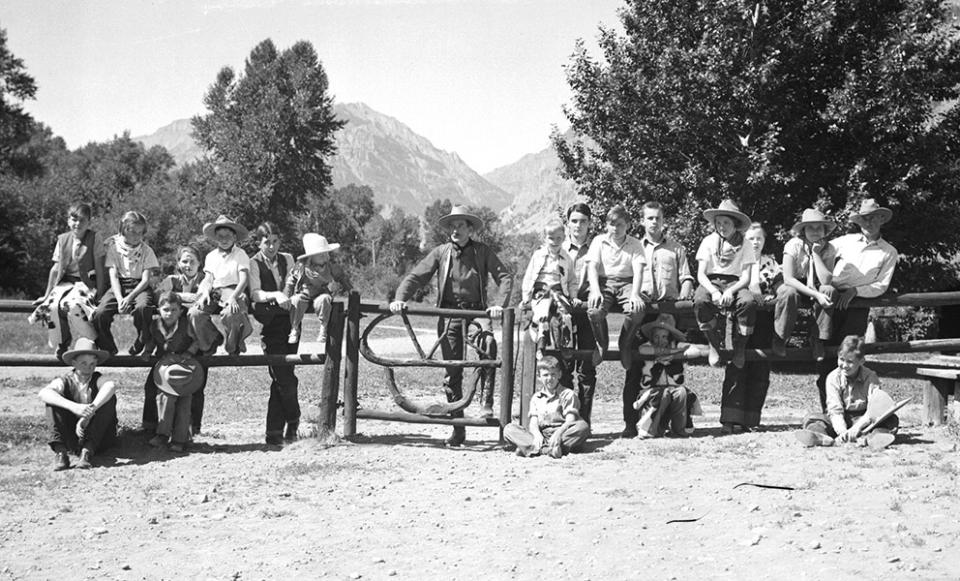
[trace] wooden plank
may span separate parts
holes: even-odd
[[[501,428],[509,424],[512,418],[512,407],[516,372],[514,365],[515,344],[514,340],[517,328],[515,324],[516,311],[512,307],[504,311],[501,323],[501,337],[500,348],[502,363],[501,371],[500,404],[499,417]],[[499,439],[503,440],[502,428]]]
[[[356,413],[358,418],[421,424],[437,424],[457,426],[484,427],[499,427],[500,423],[497,418],[462,417],[458,418],[431,417],[400,411],[389,411],[361,408]]]
[[[926,377],[939,378],[951,380],[956,380],[960,379],[960,369],[950,369],[928,368],[917,368],[916,373],[921,376]]]
[[[956,381],[951,379],[939,379],[932,380],[923,387],[923,409],[922,420],[926,425],[935,426],[939,426],[943,424],[945,419],[945,414],[948,394],[953,391]]]
[[[522,425],[527,428],[529,422],[529,406],[530,400],[535,390],[536,374],[536,344],[530,337],[527,331],[521,329],[520,366],[520,370],[518,374],[520,385],[519,418]]]
[[[295,365],[324,365],[327,357],[323,354],[310,354],[305,353],[292,355],[218,355],[196,358],[207,367],[241,367]],[[0,366],[13,367],[65,367],[65,365],[52,354],[0,354]],[[97,367],[148,368],[157,362],[157,358],[145,360],[138,356],[118,355],[109,359]]]
[[[348,303],[345,339],[346,343],[346,356],[347,362],[345,372],[343,391],[344,407],[343,420],[344,424],[343,429],[344,437],[348,438],[356,435],[356,424],[358,405],[358,384],[359,362],[360,332],[360,296],[358,292],[354,291],[349,294]]]

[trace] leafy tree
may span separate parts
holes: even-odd
[[[268,38],[255,47],[246,61],[244,73],[238,77],[230,67],[223,67],[205,97],[204,102],[210,113],[193,118],[194,138],[209,152],[210,176],[216,176],[206,184],[215,209],[251,225],[270,219],[287,232],[308,199],[323,197],[332,182],[328,159],[335,151],[334,133],[344,125],[334,117],[326,73],[312,45],[304,40],[279,53]]]
[[[624,35],[604,27],[598,35],[602,58],[592,58],[581,41],[566,71],[574,99],[565,112],[578,139],[569,145],[557,130],[552,138],[562,160],[562,172],[602,209],[621,202],[638,215],[641,203],[652,198],[666,205],[673,233],[695,249],[707,226],[700,217],[702,210],[728,196],[782,239],[803,208],[816,204],[843,224],[863,197],[875,197],[896,211],[885,235],[908,259],[897,278],[902,286],[922,287],[934,281],[917,273],[960,250],[960,170],[955,157],[960,145],[960,110],[956,105],[960,83],[960,44],[942,3],[935,0],[746,1],[742,0],[627,0],[620,14]]]
[[[370,187],[351,184],[333,191],[328,198],[313,198],[307,202],[305,212],[295,220],[297,230],[301,235],[307,232],[315,232],[324,235],[329,241],[341,244],[340,254],[345,262],[356,264],[367,264],[370,260],[370,250],[364,236],[365,226],[379,210],[374,201],[373,191]],[[300,248],[301,240],[293,241],[293,247]]]
[[[30,115],[23,111],[21,102],[35,97],[37,88],[34,80],[26,71],[23,61],[12,53],[7,46],[7,35],[5,29],[0,29],[0,173],[12,172],[16,175],[33,174],[39,169],[29,156],[25,156],[19,149],[29,141],[34,131],[34,121]]]

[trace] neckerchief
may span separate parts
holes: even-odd
[[[733,261],[743,245],[744,239],[742,232],[737,231],[728,239],[723,238],[718,232],[718,242],[716,252],[716,260],[719,266],[724,267],[729,266]]]

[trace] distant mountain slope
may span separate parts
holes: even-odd
[[[477,206],[486,206],[501,212],[512,200],[512,196],[483,178],[455,154],[438,149],[427,140],[396,119],[379,113],[362,103],[335,104],[335,115],[349,123],[337,135],[338,151],[332,161],[334,188],[354,183],[372,187],[377,202],[389,207],[401,207],[405,212],[421,214],[427,205],[444,198]],[[189,120],[177,120],[151,135],[132,138],[146,146],[163,145],[180,164],[194,160],[203,154],[190,135],[192,128]]]
[[[564,208],[577,199],[575,187],[572,181],[562,178],[559,173],[559,160],[552,144],[539,152],[526,155],[514,163],[493,170],[483,176],[490,182],[514,196],[514,202],[501,213],[503,222],[513,231],[526,232],[538,230],[550,217],[557,216],[557,208]]]

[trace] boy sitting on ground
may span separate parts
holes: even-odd
[[[528,457],[544,453],[556,458],[578,450],[590,434],[590,425],[579,416],[579,399],[572,389],[560,385],[562,369],[558,360],[552,356],[545,356],[537,364],[538,379],[541,389],[530,398],[529,427],[525,428],[517,422],[513,422],[504,428],[504,439],[517,447],[517,455]]]
[[[63,353],[63,361],[74,368],[72,372],[52,381],[39,392],[39,397],[46,405],[46,417],[51,430],[49,444],[56,456],[54,470],[58,471],[70,468],[69,451],[79,454],[78,468],[85,469],[92,467],[92,457],[98,451],[108,447],[116,440],[117,424],[115,384],[102,378],[96,367],[111,357],[107,351],[97,349],[93,341],[86,338],[79,338],[72,350]]]
[[[876,373],[864,365],[864,338],[854,335],[846,336],[838,349],[837,368],[828,374],[826,381],[827,414],[808,414],[803,423],[803,428],[796,433],[796,437],[805,447],[820,446],[831,446],[836,442],[856,442],[861,433],[875,419],[866,413],[869,400],[880,392],[880,381]],[[891,414],[877,425],[866,435],[865,442],[873,449],[883,449],[894,441],[899,424],[898,416]]]

